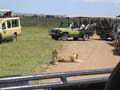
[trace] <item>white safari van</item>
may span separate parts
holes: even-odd
[[[15,42],[17,40],[17,36],[20,35],[21,35],[21,31],[20,18],[18,17],[14,17],[12,13],[12,11],[6,10],[0,10],[0,42],[1,44],[3,40],[7,39],[11,39]]]

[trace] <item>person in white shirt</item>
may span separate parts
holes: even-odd
[[[73,21],[70,25],[70,27],[71,29],[74,25]]]
[[[87,24],[86,28],[85,26],[85,30],[88,30],[90,28],[90,24]]]
[[[81,30],[85,29],[85,25],[83,23],[80,28],[80,30]]]

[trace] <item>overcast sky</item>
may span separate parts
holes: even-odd
[[[0,0],[0,9],[8,9],[12,10],[16,13],[26,13],[43,14],[48,14],[61,15],[78,16],[115,16],[120,14],[120,0]]]

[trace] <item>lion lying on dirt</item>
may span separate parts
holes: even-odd
[[[51,59],[50,64],[54,64],[52,65],[57,64],[59,63],[57,62],[74,62],[79,63],[83,61],[79,60],[78,59],[78,54],[76,53],[74,53],[70,56],[66,57],[62,57],[58,56],[59,52],[59,50],[57,49],[53,49],[52,54],[52,61]]]

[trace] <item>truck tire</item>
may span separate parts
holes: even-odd
[[[63,33],[61,36],[61,40],[65,41],[68,40],[68,34],[67,33]]]
[[[83,36],[83,40],[86,41],[90,40],[89,39],[89,35],[88,34],[84,34]]]
[[[12,41],[15,42],[17,41],[17,34],[14,33],[12,37]]]
[[[2,40],[3,42],[2,37],[2,36],[0,34],[0,44],[2,44]]]

